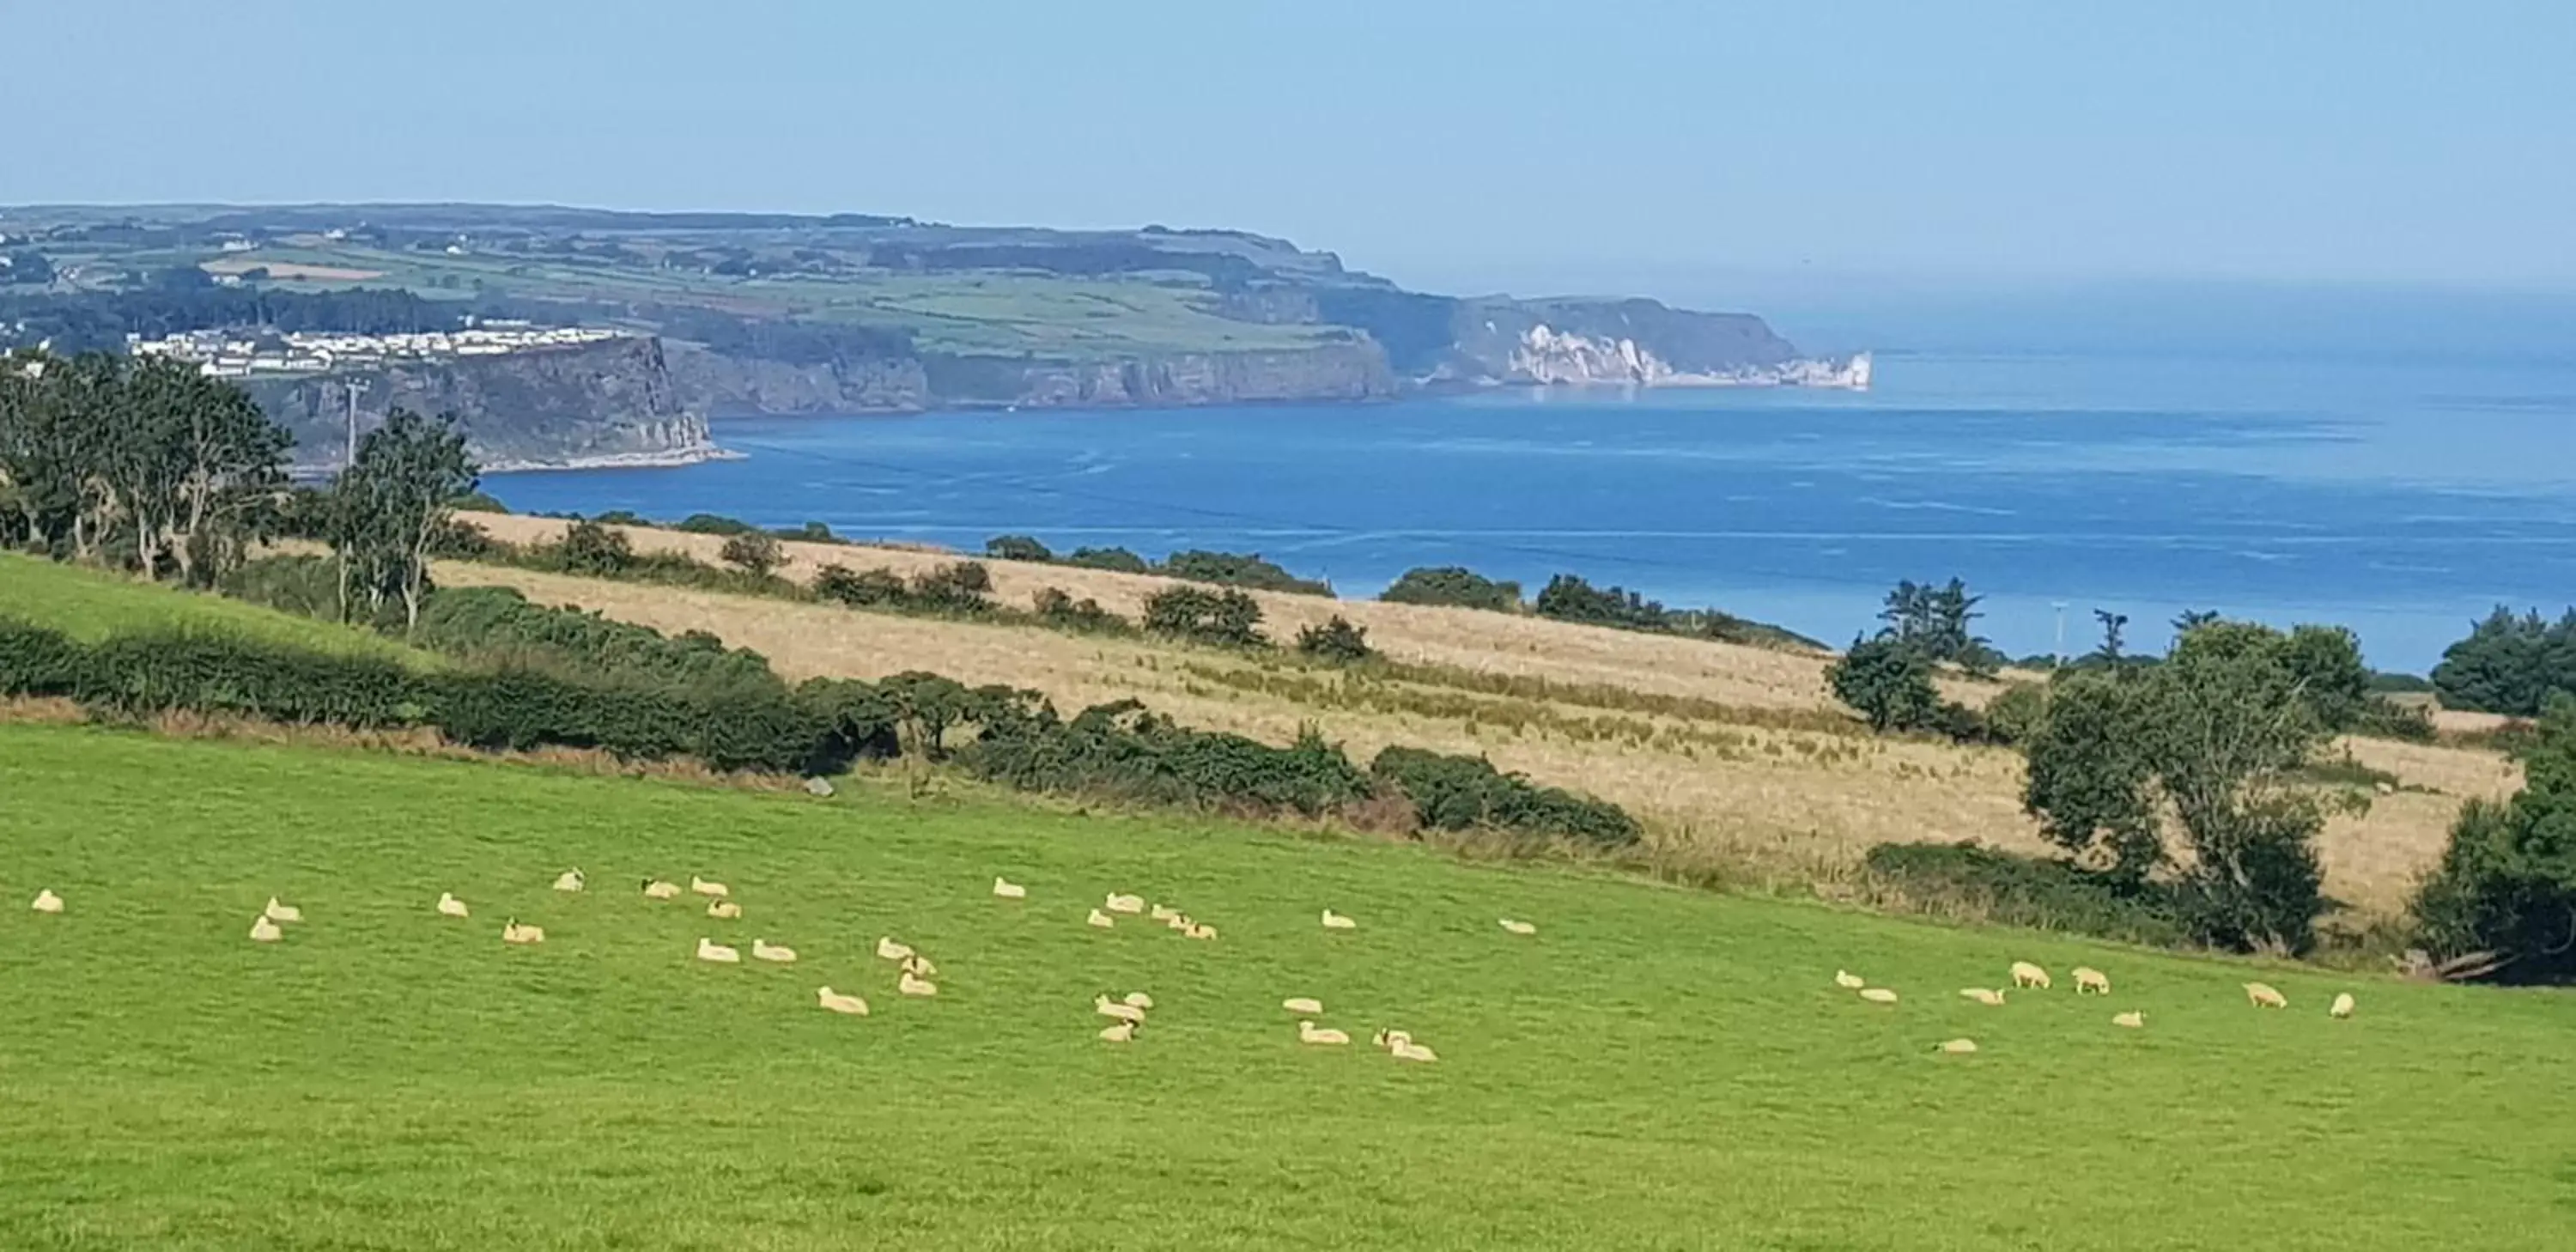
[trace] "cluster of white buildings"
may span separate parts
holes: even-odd
[[[257,374],[310,374],[396,362],[501,355],[574,346],[623,337],[626,332],[596,328],[487,325],[458,331],[376,335],[290,333],[256,340],[240,337],[240,331],[203,331],[179,333],[150,341],[129,333],[126,346],[131,355],[165,357],[199,364],[200,372],[211,377],[246,377]]]

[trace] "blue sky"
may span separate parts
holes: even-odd
[[[0,0],[0,28],[12,31],[0,107],[11,123],[0,201],[472,199],[640,207],[886,211],[953,221],[1243,226],[1340,251],[1352,264],[1441,289],[1786,291],[1849,284],[1910,290],[2105,279],[2324,281],[2576,291],[2576,3],[2103,3],[1487,2],[1295,0],[727,3],[445,0],[432,4]]]

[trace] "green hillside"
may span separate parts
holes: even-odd
[[[1650,887],[1571,871],[1473,866],[1416,848],[1314,839],[1196,819],[1080,816],[965,798],[904,802],[855,785],[834,801],[470,763],[10,725],[0,735],[0,1090],[0,1248],[1608,1247],[2289,1249],[2561,1247],[2576,1214],[2576,999],[2406,985],[2277,969],[2289,1012],[2250,1010],[2238,988],[2249,967]],[[1180,905],[1221,932],[1195,943],[1137,918],[1100,932],[1082,919],[1112,889]],[[642,876],[727,880],[746,915],[735,923],[639,896]],[[880,934],[910,940],[941,966],[936,1000],[903,1000],[870,948]],[[1101,1043],[1091,996],[1143,989],[1158,1002],[1135,1043]],[[1953,993],[2000,982],[2016,957],[2055,967],[2059,988],[1988,1010]],[[699,937],[793,944],[799,965],[715,967],[690,958]],[[1356,1047],[1301,1047],[1280,999],[1318,995]],[[273,893],[307,913],[276,946],[247,941],[252,916]],[[1442,1059],[1405,1066],[1365,1044],[1373,1027],[1408,1027]],[[1895,1007],[1865,1005],[1831,983],[1845,966],[1904,993]],[[2109,970],[2116,995],[2076,999],[2064,971],[2079,961]],[[870,1018],[818,1012],[818,984],[867,995]],[[543,946],[504,947],[497,933],[510,915],[547,928]],[[2361,997],[2354,1021],[2328,1020],[2325,1000],[2346,987]],[[1025,903],[991,898],[994,874],[1028,884]],[[442,890],[474,907],[464,922],[433,913]],[[27,910],[39,887],[68,900],[59,917]],[[590,874],[582,895],[548,889],[571,866]],[[1356,932],[1319,928],[1326,906],[1357,917]],[[1978,1055],[1936,1056],[1937,1041],[1966,1035]],[[1503,934],[1502,916],[1538,922],[1535,939]],[[2126,1008],[2148,1013],[2143,1032],[2108,1024]]]
[[[55,628],[83,641],[96,641],[114,633],[179,628],[231,632],[297,645],[337,655],[358,654],[394,657],[425,664],[436,664],[433,657],[367,631],[283,613],[245,602],[148,583],[86,567],[0,552],[0,615]]]

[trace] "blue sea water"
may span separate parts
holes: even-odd
[[[1559,570],[1639,589],[1672,605],[1712,605],[1838,643],[1865,626],[1893,582],[1961,577],[1986,597],[1981,629],[2011,654],[2038,652],[2091,647],[2096,607],[2130,615],[2132,647],[2158,647],[2170,617],[2186,609],[2354,626],[2376,666],[2420,672],[2495,603],[2555,610],[2576,599],[2576,360],[2531,358],[1882,354],[1875,390],[1520,391],[1366,406],[1285,406],[1211,410],[963,413],[719,421],[715,436],[747,459],[671,469],[496,475],[486,487],[516,510],[731,515],[771,526],[822,520],[842,534],[978,547],[995,533],[1032,533],[1052,545],[1254,550],[1352,595],[1371,593],[1411,565],[1461,564],[1534,587]]]

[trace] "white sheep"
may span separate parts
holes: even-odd
[[[1324,1015],[1325,1010],[1321,1000],[1307,997],[1293,997],[1283,1001],[1282,1006],[1287,1012],[1311,1017]]]
[[[734,947],[714,943],[711,938],[702,937],[698,942],[695,952],[696,959],[712,963],[738,964],[741,960],[741,953]]]
[[[2054,985],[2047,971],[2039,966],[2028,962],[2016,961],[2009,967],[2015,988],[2032,987],[2048,989]]]
[[[901,972],[920,977],[930,977],[938,973],[935,964],[927,958],[917,954],[905,958],[899,965]]]
[[[1135,1021],[1121,1021],[1099,1031],[1097,1036],[1102,1040],[1115,1043],[1124,1043],[1132,1041],[1140,1024]]]
[[[504,944],[530,945],[542,943],[545,938],[545,932],[540,926],[517,924],[514,917],[505,921],[502,937]]]
[[[1498,920],[1500,927],[1508,933],[1518,936],[1534,936],[1537,932],[1537,927],[1532,923],[1507,918]]]
[[[1123,998],[1124,1002],[1131,1006],[1142,1009],[1150,1009],[1154,1007],[1154,1001],[1151,995],[1141,990],[1128,992]]]
[[[837,993],[831,987],[825,986],[818,989],[818,1002],[820,1007],[826,1010],[847,1015],[867,1016],[870,1008],[862,997]]]
[[[1857,990],[1866,986],[1866,980],[1858,975],[1839,969],[1834,977],[1835,984],[1841,988]]]
[[[2249,982],[2242,985],[2252,1007],[2284,1009],[2288,1006],[2286,997],[2277,989],[2265,983],[2259,982]]]
[[[1390,1044],[1389,1050],[1391,1055],[1398,1060],[1423,1063],[1436,1062],[1438,1058],[1435,1052],[1427,1046],[1414,1043],[1407,1039]]]
[[[2339,993],[2332,1002],[2329,1011],[2330,1017],[2337,1019],[2346,1019],[2352,1017],[2357,1006],[2355,999],[2350,992]]]
[[[921,997],[933,997],[939,993],[935,984],[906,973],[899,975],[898,988],[899,993],[906,996]]]
[[[1356,921],[1350,917],[1339,914],[1328,908],[1322,911],[1321,922],[1323,929],[1346,930],[1355,929],[1357,925]]]
[[[1398,1029],[1380,1029],[1372,1036],[1372,1046],[1391,1049],[1395,1047],[1411,1044],[1412,1038],[1408,1032]]]
[[[1095,908],[1090,910],[1086,918],[1086,924],[1091,927],[1104,929],[1113,928],[1115,923],[1113,917],[1099,909]]]
[[[751,946],[751,954],[754,959],[768,962],[784,964],[794,963],[798,958],[798,954],[789,946],[768,944],[764,939],[756,937]]]
[[[1165,921],[1167,928],[1177,932],[1186,932],[1193,923],[1192,919],[1185,913],[1175,910]]]
[[[272,921],[280,923],[300,923],[304,918],[299,908],[281,903],[276,897],[272,896],[267,903],[262,914]]]
[[[727,899],[711,900],[706,912],[707,917],[723,920],[740,919],[742,911],[738,903]]]
[[[32,911],[45,914],[62,914],[65,909],[64,900],[51,889],[41,889],[32,902]]]
[[[566,871],[557,877],[553,884],[553,889],[559,892],[573,893],[583,891],[587,881],[579,868]]]
[[[993,880],[992,895],[998,898],[1009,899],[1025,899],[1028,891],[1024,885],[1012,883],[998,876]]]
[[[1105,994],[1095,998],[1095,1010],[1098,1015],[1121,1021],[1140,1022],[1145,1019],[1145,1012],[1142,1008],[1110,999]]]
[[[249,937],[253,942],[274,943],[282,938],[283,932],[279,926],[264,914],[256,918],[249,932]]]
[[[642,894],[649,899],[662,900],[675,899],[682,892],[677,884],[662,880],[646,879],[641,886]]]
[[[1319,1028],[1311,1019],[1299,1023],[1299,1041],[1305,1044],[1330,1046],[1347,1045],[1350,1041],[1348,1034],[1342,1030],[1330,1028]]]
[[[2075,992],[2080,995],[2087,993],[2105,995],[2111,994],[2111,984],[2106,974],[2099,970],[2090,967],[2078,966],[2071,971],[2075,981]]]
[[[1180,911],[1174,907],[1155,902],[1150,908],[1149,915],[1152,920],[1165,922],[1169,922],[1180,915]]]
[[[443,892],[436,905],[436,911],[442,916],[458,918],[465,918],[471,915],[467,905],[452,894]]]
[[[1141,896],[1128,894],[1111,893],[1105,899],[1104,906],[1110,913],[1125,914],[1142,914],[1147,906]]]
[[[1898,1002],[1898,995],[1893,989],[1883,988],[1865,988],[1859,992],[1860,998],[1869,1002],[1883,1004],[1894,1004]]]
[[[1955,1038],[1941,1043],[1937,1046],[1939,1051],[1945,1054],[1973,1054],[1979,1049],[1973,1039]]]
[[[2005,1004],[2005,993],[2000,990],[1977,988],[1970,988],[1959,991],[1960,996],[1986,1006],[2001,1006]]]
[[[709,881],[693,875],[690,882],[689,891],[702,896],[721,898],[730,897],[730,887],[721,882]]]
[[[1215,940],[1218,936],[1218,932],[1213,926],[1204,924],[1192,923],[1183,932],[1186,938],[1197,940]]]
[[[916,956],[914,949],[889,937],[881,937],[876,946],[875,953],[878,958],[891,961],[902,961]]]
[[[2143,1027],[2144,1023],[2143,1013],[2133,1010],[2117,1014],[2111,1019],[2115,1026],[2134,1029]]]

